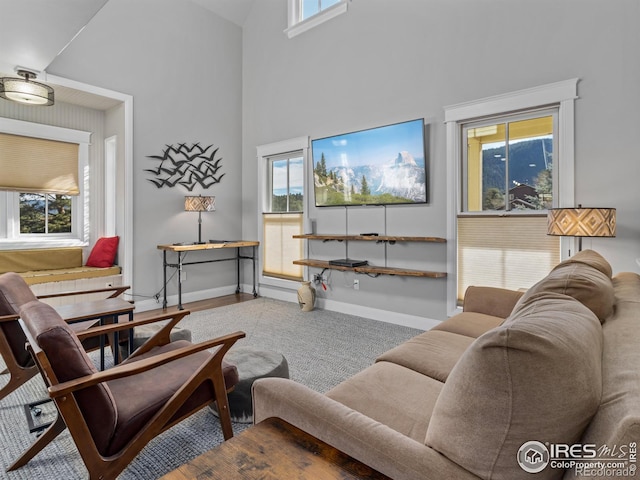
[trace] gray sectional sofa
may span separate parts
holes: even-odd
[[[322,395],[290,380],[273,378],[257,380],[253,388],[255,423],[270,417],[279,417],[397,480],[531,479],[540,480],[583,477],[605,479],[635,475],[635,448],[640,439],[640,275],[628,272],[612,276],[611,266],[601,255],[588,249],[559,264],[548,276],[524,293],[485,287],[472,287],[466,292],[463,312],[381,355],[374,364]],[[595,457],[612,461],[590,461]]]

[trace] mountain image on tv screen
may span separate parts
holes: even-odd
[[[427,203],[424,128],[423,118],[391,125],[312,140],[312,149],[314,181],[315,206],[340,206]]]

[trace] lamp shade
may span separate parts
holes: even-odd
[[[0,78],[0,97],[5,99],[14,101],[25,104],[44,106],[49,106],[54,104],[54,90],[50,86],[31,80],[31,78],[35,78],[35,73],[24,70],[18,70],[17,74],[24,78],[14,78],[8,77]]]
[[[583,208],[580,206],[577,208],[556,208],[548,210],[548,235],[583,237],[615,237],[616,231],[616,208]]]
[[[200,196],[185,196],[185,211],[194,211],[198,212],[211,211],[215,211],[215,196]]]

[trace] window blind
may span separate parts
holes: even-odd
[[[547,220],[546,216],[520,216],[498,217],[477,216],[473,217],[458,216],[458,301],[461,301],[468,286],[477,285],[513,289],[529,288],[544,277],[554,267],[560,262],[560,254],[559,237],[547,236]]]
[[[0,133],[0,190],[5,190],[29,193],[50,193],[70,195],[79,195],[78,166],[78,144],[10,134]]]
[[[293,239],[293,235],[298,235],[302,233],[302,213],[263,213],[263,220],[264,235],[263,240],[263,275],[286,279],[300,281],[303,275],[302,266],[293,264],[293,261],[303,258],[303,245],[301,240]]]

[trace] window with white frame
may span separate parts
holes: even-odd
[[[9,119],[0,119],[0,169],[4,172],[0,184],[0,200],[5,206],[0,212],[0,242],[4,248],[23,247],[26,243],[34,247],[60,245],[58,246],[84,244],[87,240],[84,227],[88,220],[85,216],[88,210],[85,205],[85,172],[87,167],[90,133]]]
[[[349,0],[288,0],[288,27],[284,32],[291,38],[303,32],[321,24],[343,13],[347,12]]]
[[[301,281],[303,276],[303,268],[293,262],[303,257],[303,241],[292,236],[302,234],[305,199],[305,170],[304,165],[308,140],[301,138],[297,141],[287,142],[259,147],[260,179],[262,204],[261,221],[261,239],[263,267],[260,281],[277,285],[282,281]],[[298,149],[283,153],[281,149],[293,148],[291,147],[303,147]]]
[[[549,208],[573,203],[573,101],[576,97],[577,79],[446,108],[447,137],[448,181],[455,198],[450,198],[448,226],[449,246],[449,268],[448,301],[450,314],[462,302],[466,288],[472,284],[513,289],[528,288],[545,275],[561,260],[561,245],[558,238],[546,236],[546,213]]]

